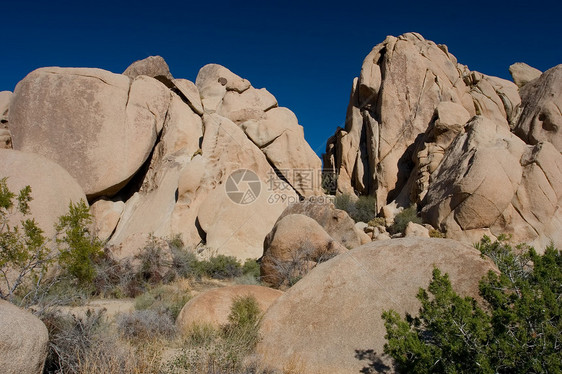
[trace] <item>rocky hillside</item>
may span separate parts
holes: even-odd
[[[562,122],[562,64],[543,73],[519,62],[509,68],[516,83],[469,70],[467,66],[460,64],[444,45],[437,45],[414,32],[397,37],[390,36],[374,48],[364,60],[359,77],[354,80],[344,129],[339,128],[328,142],[323,166],[337,174],[337,193],[376,196],[377,211],[389,220],[401,209],[416,203],[424,221],[455,239],[473,243],[483,235],[512,234],[515,241],[527,241],[542,249],[552,241],[558,245],[562,244],[560,200],[562,196],[562,134],[559,129]]]

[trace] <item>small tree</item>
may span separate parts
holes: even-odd
[[[75,277],[81,287],[82,286],[93,280],[96,274],[95,261],[103,255],[102,244],[98,238],[90,233],[89,225],[93,222],[88,207],[82,199],[79,203],[75,204],[71,202],[69,205],[69,214],[59,217],[59,221],[56,226],[57,234],[57,242],[60,248],[59,263],[71,276]]]
[[[21,189],[17,196],[8,189],[7,178],[1,178],[0,183],[0,273],[3,282],[0,288],[0,298],[5,300],[12,301],[18,288],[26,281],[32,281],[36,284],[40,283],[47,270],[49,264],[52,260],[46,239],[34,220],[30,218],[31,187],[27,186]],[[14,224],[20,217],[20,221]]]
[[[417,294],[422,306],[418,317],[407,316],[404,321],[395,311],[385,311],[382,316],[387,330],[385,352],[394,358],[399,372],[435,373],[558,373],[562,371],[561,349],[562,345],[562,253],[551,246],[546,249],[544,255],[540,256],[531,247],[519,246],[514,250],[501,236],[494,244],[486,237],[477,247],[494,260],[501,272],[500,276],[492,271],[480,283],[480,294],[488,304],[485,311],[471,298],[462,298],[453,291],[447,275],[443,275],[436,269],[428,289],[431,296],[423,289]]]

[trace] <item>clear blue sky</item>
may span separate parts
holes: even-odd
[[[325,1],[315,4],[286,1],[168,1],[130,2],[101,0],[93,2],[7,0],[0,7],[3,38],[1,45],[0,72],[0,90],[13,90],[17,82],[33,69],[44,66],[97,67],[120,73],[133,61],[152,55],[161,55],[166,59],[174,77],[194,80],[199,69],[207,63],[220,63],[251,82],[257,88],[265,87],[278,98],[279,104],[294,111],[305,129],[306,138],[317,153],[322,154],[327,139],[344,120],[352,79],[359,74],[363,59],[373,46],[383,41],[386,36],[415,31],[439,44],[446,44],[459,61],[475,70],[509,79],[508,66],[516,61],[523,61],[543,71],[562,62],[562,5],[557,1],[510,1],[503,4],[496,1],[418,1],[410,3],[388,0],[383,2]]]

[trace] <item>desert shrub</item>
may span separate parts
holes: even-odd
[[[176,333],[176,328],[171,316],[167,313],[151,309],[145,310],[136,310],[127,314],[121,314],[116,318],[117,329],[122,336],[130,340],[151,339],[156,339],[160,338],[169,339],[174,337]]]
[[[275,288],[284,288],[293,286],[318,264],[329,260],[337,255],[337,252],[327,251],[320,251],[308,240],[303,242],[301,246],[296,250],[292,252],[289,259],[270,258],[270,265],[274,270],[273,275],[267,279],[262,280]]]
[[[79,285],[85,285],[90,283],[96,275],[95,261],[103,255],[102,244],[96,236],[91,234],[89,228],[91,224],[92,220],[88,207],[83,200],[76,204],[72,203],[69,204],[69,213],[59,218],[59,222],[56,226],[57,234],[57,242],[60,250],[59,263],[66,272],[76,278]]]
[[[360,196],[356,199],[347,194],[338,195],[334,200],[334,204],[336,208],[346,211],[353,220],[357,222],[368,222],[376,217],[376,198],[372,196]]]
[[[386,219],[383,217],[376,217],[368,221],[368,225],[374,227],[380,226],[385,227],[386,225]]]
[[[404,233],[407,226],[409,222],[418,223],[416,224],[421,224],[422,222],[421,218],[417,214],[417,209],[416,205],[413,205],[404,209],[395,216],[393,225],[389,228],[389,232],[392,234],[400,233]]]
[[[124,374],[146,372],[151,372],[155,369],[148,366],[152,360],[120,341],[116,335],[108,330],[109,326],[105,320],[103,311],[94,312],[88,311],[85,317],[78,317],[57,312],[50,312],[41,316],[49,332],[49,351],[45,366],[45,373],[62,373],[75,374],[98,373]]]
[[[149,290],[135,298],[135,308],[138,310],[152,310],[162,314],[167,314],[172,320],[176,319],[184,305],[188,302],[191,297],[188,291],[183,289],[179,289],[175,286],[169,285],[162,285]]]
[[[334,200],[334,204],[335,208],[343,210],[349,213],[353,211],[355,203],[351,195],[347,194],[340,194],[342,195],[337,195]]]
[[[207,259],[209,260],[200,261],[198,265],[198,270],[203,274],[212,278],[221,279],[233,278],[242,275],[242,266],[238,260],[232,256],[218,255]]]
[[[242,268],[242,273],[245,275],[253,276],[254,278],[259,279],[260,273],[260,266],[258,262],[254,259],[247,259],[244,264]]]
[[[429,232],[429,236],[433,238],[445,238],[445,234],[441,232],[438,230],[434,229],[430,229]]]
[[[188,346],[169,363],[165,371],[167,373],[246,373],[257,372],[253,366],[245,362],[247,357],[253,352],[258,341],[259,324],[261,313],[256,299],[252,296],[236,298],[232,305],[228,323],[219,330],[207,325],[193,325],[187,339]]]
[[[30,217],[30,211],[29,204],[32,199],[31,194],[31,188],[27,186],[20,190],[17,196],[7,188],[7,178],[1,178],[0,183],[0,272],[3,282],[0,286],[0,298],[7,300],[14,301],[15,294],[19,287],[26,283],[40,284],[50,265],[53,261],[47,241],[42,231]],[[18,215],[22,217],[18,224],[10,224],[10,220]],[[23,295],[20,299],[25,299],[27,295]]]
[[[480,294],[487,303],[483,310],[472,297],[461,298],[453,291],[448,276],[435,269],[428,290],[420,289],[417,297],[422,305],[418,317],[407,316],[404,321],[395,311],[383,312],[388,342],[383,350],[395,360],[399,372],[434,373],[468,372],[475,373],[548,373],[561,372],[560,345],[562,338],[562,253],[551,246],[546,249],[544,255],[540,256],[530,247],[524,245],[513,248],[501,237],[494,244],[486,237],[478,246],[482,253],[495,261],[501,273],[490,272],[480,283]]]

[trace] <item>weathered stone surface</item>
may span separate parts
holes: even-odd
[[[223,66],[215,64],[208,64],[201,68],[197,76],[195,83],[200,93],[202,103],[206,113],[212,113],[216,111],[227,91],[234,91],[238,93],[242,93],[251,87],[250,82],[241,78]]]
[[[324,197],[311,197],[297,203],[291,204],[287,207],[279,217],[278,221],[289,214],[301,214],[312,218],[319,223],[330,236],[346,248],[351,249],[369,242],[370,238],[363,232],[357,229],[353,220],[345,211],[336,209],[332,203],[327,201]]]
[[[193,154],[198,150],[202,135],[202,120],[177,95],[173,94],[160,140],[153,152],[149,168],[144,178],[140,190],[127,201],[120,221],[110,242],[112,244],[117,244],[134,234],[143,233],[151,233],[159,237],[168,237],[189,230],[188,228],[175,228],[172,223],[176,204],[176,192],[179,187],[179,179],[185,167],[191,162]]]
[[[283,183],[278,179],[262,152],[248,139],[240,128],[227,118],[214,114],[204,116],[204,124],[205,130],[202,147],[202,154],[206,162],[208,180],[203,185],[213,185],[213,189],[203,201],[197,217],[200,227],[206,234],[206,245],[209,253],[232,255],[241,259],[261,257],[263,249],[263,241],[289,202],[297,200],[297,195],[291,188],[284,187]],[[241,204],[234,201],[227,193],[227,184],[229,176],[240,169],[250,170],[258,178],[260,185],[260,193],[248,203]],[[242,183],[238,187],[245,192],[247,185]]]
[[[371,243],[350,251],[318,266],[277,300],[264,315],[260,329],[263,339],[258,343],[257,350],[264,362],[279,370],[292,364],[305,373],[358,373],[371,363],[357,359],[358,352],[372,349],[384,364],[391,366],[391,360],[382,356],[386,331],[381,316],[383,311],[393,309],[403,315],[407,313],[416,314],[421,306],[416,296],[420,287],[428,287],[434,266],[449,274],[454,290],[465,296],[478,296],[478,282],[490,270],[494,270],[492,263],[480,257],[480,253],[472,247],[447,239],[406,238]]]
[[[148,76],[139,76],[132,82],[128,77],[97,69],[69,68],[41,68],[32,72],[17,85],[13,96],[9,117],[10,128],[12,132],[14,149],[40,154],[60,164],[78,181],[89,198],[104,195],[113,195],[129,180],[149,156],[163,123],[170,99],[170,93],[163,84]]]
[[[435,120],[435,114],[445,116],[444,122],[454,121],[477,114],[490,118],[508,128],[508,123],[516,114],[520,100],[516,85],[504,80],[469,71],[467,67],[457,63],[456,58],[443,46],[439,46],[414,32],[397,37],[388,36],[384,42],[374,47],[364,61],[359,78],[354,81],[344,129],[339,129],[327,147],[325,168],[338,172],[337,193],[354,193],[375,195],[378,203],[377,211],[395,199],[400,207],[415,202],[427,187],[427,173],[421,177],[425,180],[415,182],[416,152],[419,143],[423,143],[429,127]],[[427,150],[423,157],[432,162],[431,153],[439,157],[440,148]],[[451,142],[456,130],[452,129],[443,139],[444,143]],[[454,113],[446,107],[454,105],[465,109]],[[447,111],[459,118],[446,118]],[[417,190],[410,194],[412,188]]]
[[[86,196],[77,182],[67,171],[57,164],[39,155],[20,151],[0,149],[0,178],[7,177],[7,184],[10,190],[16,193],[27,185],[31,186],[31,195],[33,199],[30,203],[31,214],[47,237],[51,238],[55,233],[54,225],[58,222],[59,217],[68,213],[70,202],[77,203],[81,200],[86,200]]]
[[[47,329],[43,322],[29,312],[25,311],[6,301],[0,300],[0,338],[0,366],[3,373],[8,374],[42,374],[48,351],[49,338]]]
[[[530,144],[536,144],[539,142],[547,141],[553,144],[562,153],[562,115],[561,111],[562,105],[562,64],[554,67],[548,70],[537,79],[524,86],[520,91],[522,99],[522,112],[519,119],[513,131],[526,142]]]
[[[174,85],[179,92],[185,99],[188,103],[192,110],[199,115],[203,115],[204,111],[198,89],[196,85],[192,82],[188,80],[184,79],[174,79],[173,82]]]
[[[429,238],[429,230],[425,227],[422,225],[411,222],[409,222],[405,230],[404,235],[406,237],[422,237]]]
[[[105,241],[109,239],[116,227],[125,206],[124,202],[120,201],[115,202],[101,198],[93,203],[89,209],[94,221],[94,233],[100,240]]]
[[[227,287],[213,289],[198,295],[189,301],[182,309],[176,320],[176,324],[182,333],[186,333],[194,325],[208,324],[214,327],[219,327],[227,323],[232,305],[236,298],[251,296],[255,297],[262,311],[265,312],[275,300],[284,293],[281,291],[261,286],[251,285],[236,285]]]
[[[144,59],[136,61],[129,66],[122,74],[125,75],[133,79],[141,75],[149,76],[149,77],[157,79],[169,87],[173,79],[168,66],[164,59],[160,56],[150,56]]]
[[[298,123],[296,116],[288,108],[274,108],[264,113],[258,118],[241,123],[241,127],[247,135],[264,153],[269,161],[273,164],[289,183],[300,195],[305,197],[322,194],[320,179],[321,161],[305,140],[303,128]]]
[[[483,235],[490,233],[496,236],[502,233],[512,233],[514,242],[529,242],[537,245],[539,252],[544,248],[544,243],[552,239],[557,246],[561,235],[552,228],[560,222],[560,204],[562,193],[562,167],[562,155],[548,142],[540,143],[535,146],[529,146],[504,128],[482,117],[476,117],[467,125],[465,133],[458,136],[450,147],[439,168],[433,176],[422,210],[422,217],[434,226],[447,233],[447,237],[473,242]]]
[[[339,254],[347,252],[347,249],[329,235],[318,222],[307,216],[300,214],[289,214],[278,220],[272,230],[266,237],[264,243],[264,253],[261,259],[261,279],[277,288],[283,285],[291,286],[283,282],[302,277],[318,264],[326,261]]]
[[[6,149],[10,149],[12,144],[11,139],[11,134],[8,128],[8,116],[10,103],[12,95],[12,92],[8,91],[0,91],[0,148]]]
[[[521,62],[512,64],[509,68],[509,71],[512,77],[515,84],[520,88],[531,81],[539,77],[542,73],[541,71],[526,64]]]
[[[251,87],[250,88],[241,93],[234,91],[230,91],[226,92],[217,110],[218,113],[223,116],[238,124],[248,120],[260,118],[264,113],[270,109],[277,107],[277,101],[274,96],[265,89],[266,88],[258,89]]]

